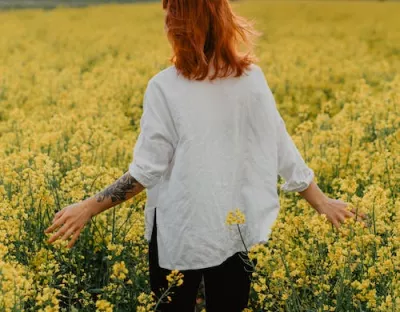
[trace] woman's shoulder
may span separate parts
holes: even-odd
[[[255,72],[261,73],[263,72],[260,66],[254,63],[251,63],[249,66],[250,71]]]
[[[161,70],[153,76],[150,78],[149,83],[161,83],[165,81],[170,83],[171,79],[178,78],[178,77],[175,65],[171,65]]]

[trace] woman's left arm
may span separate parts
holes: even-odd
[[[277,148],[278,160],[278,174],[286,180],[280,189],[285,192],[297,192],[317,211],[321,214],[325,214],[327,218],[335,227],[339,227],[346,217],[354,217],[357,221],[357,216],[366,219],[365,215],[353,208],[350,212],[347,208],[348,204],[342,200],[329,198],[320,189],[314,180],[315,175],[313,170],[307,165],[288,132],[284,121],[276,105],[274,97],[268,85],[266,85],[267,91],[267,95],[273,107],[276,119]],[[366,226],[364,222],[362,223]]]
[[[344,222],[345,218],[350,217],[357,219],[358,216],[365,220],[367,216],[361,212],[357,211],[354,207],[350,210],[347,209],[348,203],[345,202],[339,199],[330,198],[323,193],[320,189],[315,181],[312,181],[308,187],[304,190],[298,193],[320,214],[325,214],[327,218],[335,227],[339,228],[340,224]],[[363,221],[360,220],[365,228],[367,225]]]
[[[93,196],[80,202],[68,206],[56,213],[52,222],[52,225],[45,230],[45,233],[51,233],[57,228],[61,227],[52,237],[47,240],[50,244],[61,237],[64,240],[68,239],[72,234],[73,236],[68,245],[69,249],[73,246],[85,224],[90,221],[92,217],[131,198],[141,192],[145,187],[134,178],[128,171],[115,182],[100,192]]]

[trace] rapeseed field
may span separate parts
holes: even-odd
[[[148,246],[144,238],[144,217],[145,193],[94,217],[82,232],[71,251],[61,239],[50,245],[44,232],[56,212],[68,205],[91,196],[112,183],[127,171],[138,134],[144,92],[148,79],[169,65],[170,48],[164,34],[161,3],[104,5],[83,8],[33,9],[0,12],[0,311],[153,311],[157,303],[151,300],[148,270]],[[256,28],[263,33],[257,43],[256,52],[289,132],[308,165],[315,171],[317,183],[328,196],[349,202],[371,218],[367,228],[349,218],[338,230],[296,193],[280,194],[281,210],[268,243],[251,248],[251,257],[257,259],[248,311],[400,311],[400,18],[400,2],[377,2],[255,1],[234,2],[233,6],[238,13],[255,20]],[[182,284],[182,276],[175,270],[168,279],[172,290]],[[246,220],[240,216],[237,227]]]

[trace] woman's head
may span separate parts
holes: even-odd
[[[229,76],[229,75],[240,76],[255,59],[251,54],[252,48],[252,38],[258,34],[245,19],[234,14],[228,0],[163,0],[163,7],[165,11],[165,28],[174,52],[172,60],[179,72],[189,79],[202,80],[208,77],[210,67],[214,69],[214,73],[210,79]],[[238,48],[241,43],[247,44],[248,50],[246,54],[240,54]]]

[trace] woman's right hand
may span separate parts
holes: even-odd
[[[68,245],[69,248],[72,248],[79,236],[86,223],[90,221],[92,216],[91,210],[87,206],[86,202],[82,201],[77,203],[72,204],[64,208],[60,211],[56,213],[53,220],[53,224],[45,230],[45,233],[49,233],[53,232],[56,228],[61,227],[52,237],[48,239],[48,242],[51,243],[58,239],[62,235],[61,240],[67,240],[72,234],[73,236],[71,240]]]

